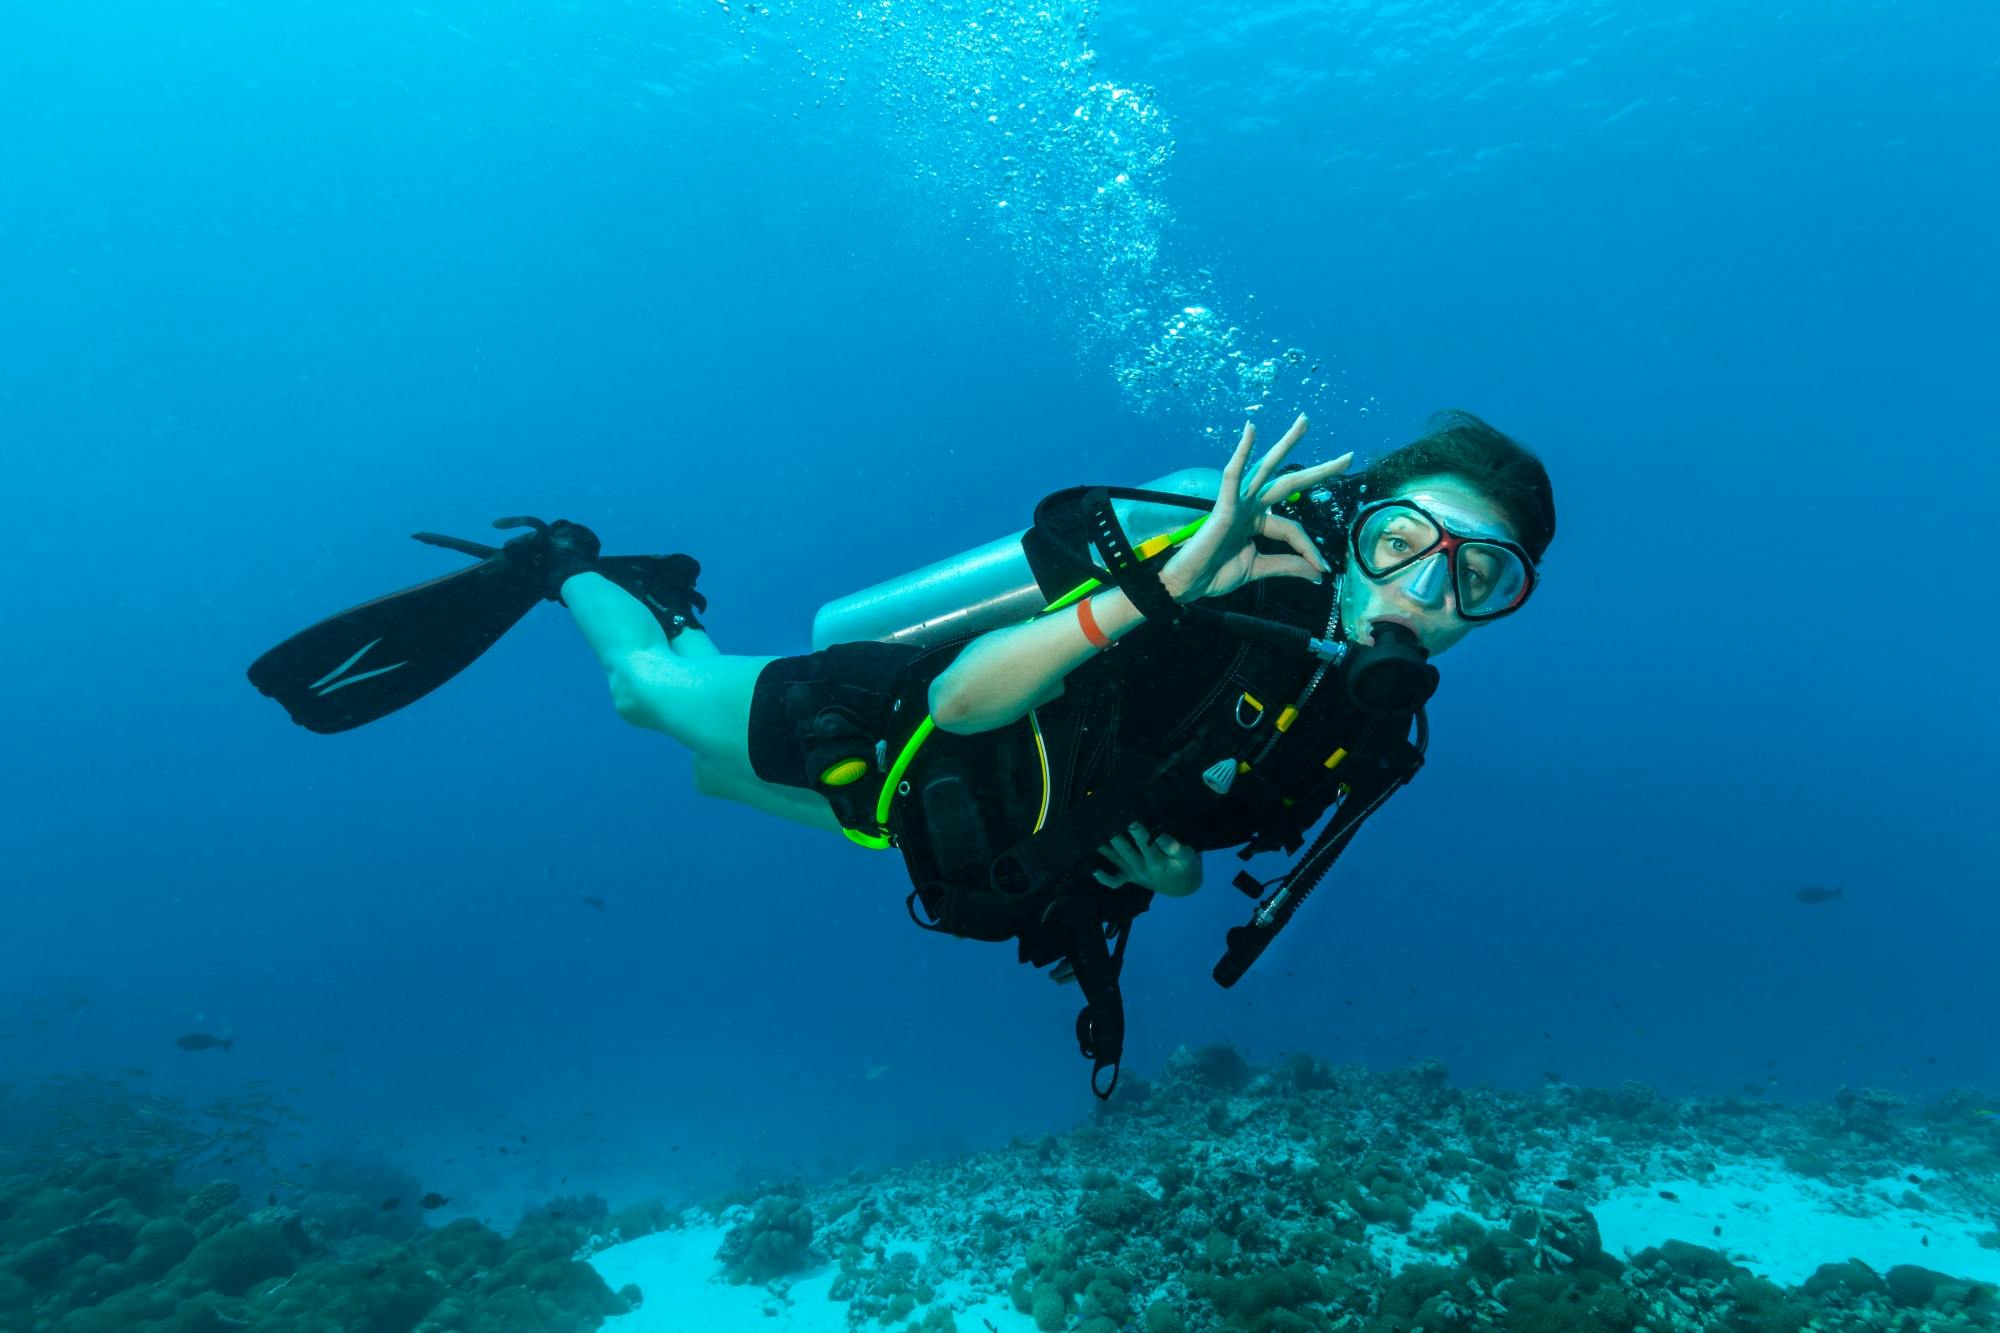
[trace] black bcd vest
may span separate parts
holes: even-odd
[[[1209,621],[1145,623],[1068,675],[1062,697],[1009,726],[969,736],[933,731],[900,782],[885,832],[902,853],[913,885],[905,907],[923,929],[981,941],[1016,941],[1020,961],[1077,980],[1087,1000],[1075,1023],[1079,1050],[1093,1062],[1091,1089],[1102,1099],[1115,1088],[1125,1029],[1118,979],[1133,920],[1149,908],[1154,893],[1131,885],[1108,890],[1090,872],[1106,865],[1095,850],[1134,821],[1204,852],[1238,846],[1241,860],[1266,851],[1296,852],[1328,808],[1337,813],[1293,871],[1267,883],[1239,873],[1235,886],[1262,903],[1250,923],[1230,932],[1230,951],[1214,971],[1219,983],[1231,986],[1296,910],[1366,816],[1421,766],[1421,747],[1409,744],[1413,716],[1370,717],[1347,697],[1339,665],[1232,635]],[[837,752],[873,759],[869,780],[820,789],[849,829],[872,829],[885,765],[927,713],[928,688],[970,640],[918,651],[874,708],[849,710],[836,728],[823,716],[793,720],[822,744],[807,766],[817,774]],[[1283,621],[1318,635],[1333,634],[1334,585],[1266,578],[1217,600],[1218,608]]]

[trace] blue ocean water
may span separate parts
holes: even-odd
[[[1228,1039],[1259,1060],[1294,1048],[1387,1069],[1435,1056],[1466,1084],[1651,1082],[1673,1096],[1776,1080],[1771,1097],[1810,1102],[1857,1084],[1922,1096],[1995,1085],[1995,719],[1985,494],[1994,483],[1996,19],[1981,6],[1843,1],[1792,10],[1707,3],[1155,4],[276,3],[163,6],[105,0],[0,11],[0,438],[11,492],[0,850],[0,1083],[90,1073],[201,1101],[267,1078],[299,1112],[297,1152],[380,1156],[458,1198],[509,1203],[571,1189],[684,1195],[759,1173],[822,1172],[992,1144],[1071,1123],[1091,1106],[1069,1034],[1076,997],[990,948],[913,931],[895,862],[697,794],[670,743],[620,724],[567,616],[545,607],[449,688],[380,724],[331,740],[302,732],[242,679],[257,653],[320,615],[455,566],[406,536],[526,512],[587,522],[614,552],[693,552],[725,652],[800,653],[824,601],[1020,527],[1047,490],[1219,463],[1242,421],[1313,415],[1306,455],[1380,455],[1443,406],[1473,409],[1542,453],[1561,522],[1536,601],[1445,659],[1428,769],[1369,829],[1309,911],[1241,986],[1220,991],[1207,972],[1245,907],[1216,856],[1204,892],[1141,920],[1127,973],[1132,1069],[1155,1071],[1175,1047]],[[175,1049],[194,1030],[230,1036],[228,1053]]]

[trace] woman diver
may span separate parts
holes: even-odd
[[[885,632],[854,617],[820,626],[821,650],[794,658],[723,654],[698,620],[697,564],[687,556],[603,557],[590,530],[566,521],[500,520],[530,530],[498,548],[424,533],[419,539],[481,556],[481,563],[324,620],[258,659],[250,679],[313,731],[343,731],[406,705],[454,675],[541,599],[565,603],[606,674],[619,717],[676,739],[692,753],[697,790],[902,854],[914,884],[908,908],[919,926],[963,937],[1018,941],[1021,960],[1081,983],[1088,1002],[1076,1025],[1081,1050],[1114,1085],[1124,1026],[1117,980],[1131,923],[1156,893],[1184,897],[1202,884],[1202,851],[1296,852],[1324,813],[1336,811],[1292,870],[1270,881],[1235,877],[1259,906],[1214,973],[1230,986],[1291,917],[1366,817],[1421,767],[1436,655],[1527,603],[1555,527],[1552,486],[1535,455],[1473,415],[1452,412],[1432,419],[1426,434],[1350,478],[1351,454],[1302,469],[1284,464],[1307,430],[1303,416],[1252,466],[1256,429],[1248,424],[1220,475],[1204,471],[1180,495],[1088,487],[1048,497],[1019,545],[1034,576],[1022,593],[1040,613],[999,626],[949,617],[950,633]],[[1171,532],[1136,540],[1124,528],[1161,504],[1209,512]]]

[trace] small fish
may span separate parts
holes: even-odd
[[[1844,897],[1841,888],[1827,888],[1815,886],[1807,886],[1798,890],[1794,896],[1797,901],[1804,904],[1819,904]]]
[[[267,1192],[267,1206],[276,1206],[277,1202],[277,1195],[275,1191]]]
[[[206,1033],[189,1033],[178,1038],[175,1043],[179,1048],[188,1051],[201,1051],[218,1048],[228,1051],[233,1047],[234,1038],[222,1039]]]
[[[401,1202],[400,1198],[392,1198],[383,1199],[378,1209],[383,1212],[388,1212],[396,1210],[401,1206]]]
[[[1567,1178],[1559,1178],[1552,1183],[1555,1188],[1567,1191],[1572,1191],[1580,1188],[1574,1180]]]
[[[1922,1177],[1914,1173],[1910,1173],[1906,1175],[1906,1180],[1912,1184],[1921,1185],[1925,1183]]]
[[[68,1001],[65,1007],[68,1012],[76,1012],[91,1006],[94,1002],[89,996],[77,996]]]
[[[885,1064],[869,1066],[865,1071],[865,1078],[869,1080],[878,1079],[889,1071],[890,1066]]]
[[[497,1149],[498,1152],[503,1155],[509,1154],[509,1148],[504,1145],[499,1145]]]
[[[451,1201],[447,1198],[434,1191],[425,1194],[419,1201],[420,1206],[427,1210],[433,1210],[444,1206]]]
[[[121,1072],[128,1077],[133,1078],[147,1078],[151,1077],[150,1071],[142,1068],[130,1067],[123,1069]]]
[[[1665,1201],[1672,1203],[1677,1203],[1680,1201],[1678,1197],[1674,1192],[1662,1190],[1658,1192],[1658,1197]]]
[[[603,897],[595,895],[584,895],[582,899],[583,904],[601,913],[608,909],[608,904]]]
[[[1920,1236],[1920,1244],[1924,1247],[1929,1247],[1930,1242],[1927,1235]]]

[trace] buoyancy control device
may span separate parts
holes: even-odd
[[[1251,611],[1175,602],[1159,580],[1166,554],[1204,522],[1221,474],[1192,468],[1163,479],[1163,488],[1073,487],[1044,498],[1029,529],[826,606],[815,620],[815,646],[868,638],[920,647],[878,708],[798,720],[802,733],[825,739],[811,766],[853,842],[902,851],[914,886],[905,903],[918,926],[964,938],[1018,942],[1020,960],[1079,984],[1086,998],[1075,1032],[1100,1099],[1114,1090],[1125,1037],[1119,975],[1132,924],[1154,895],[1132,884],[1109,890],[1091,876],[1100,846],[1135,821],[1203,846],[1186,832],[1226,809],[1240,860],[1275,850],[1296,854],[1323,813],[1333,812],[1289,870],[1266,881],[1240,872],[1232,883],[1257,903],[1245,924],[1230,930],[1213,979],[1233,987],[1297,913],[1367,818],[1420,769],[1429,734],[1423,707],[1438,681],[1413,634],[1378,624],[1372,647],[1349,643],[1338,625],[1338,596],[1326,596],[1324,627],[1265,613],[1264,580],[1230,596]],[[1123,662],[1044,719],[1039,710],[1000,732],[958,737],[937,730],[925,707],[929,684],[977,634],[1060,610],[1107,585],[1122,588],[1152,623],[1188,625],[1230,645],[1226,668],[1194,706],[1148,736],[1160,744],[1136,768],[1118,733],[1146,658],[1110,649],[1101,660]],[[1323,488],[1277,506],[1307,527],[1337,570],[1344,562],[1342,514],[1354,491]],[[1309,765],[1273,761],[1282,740],[1325,742],[1326,729],[1298,723],[1309,704],[1314,715],[1337,715],[1349,734]],[[1289,790],[1269,774],[1289,773]]]

